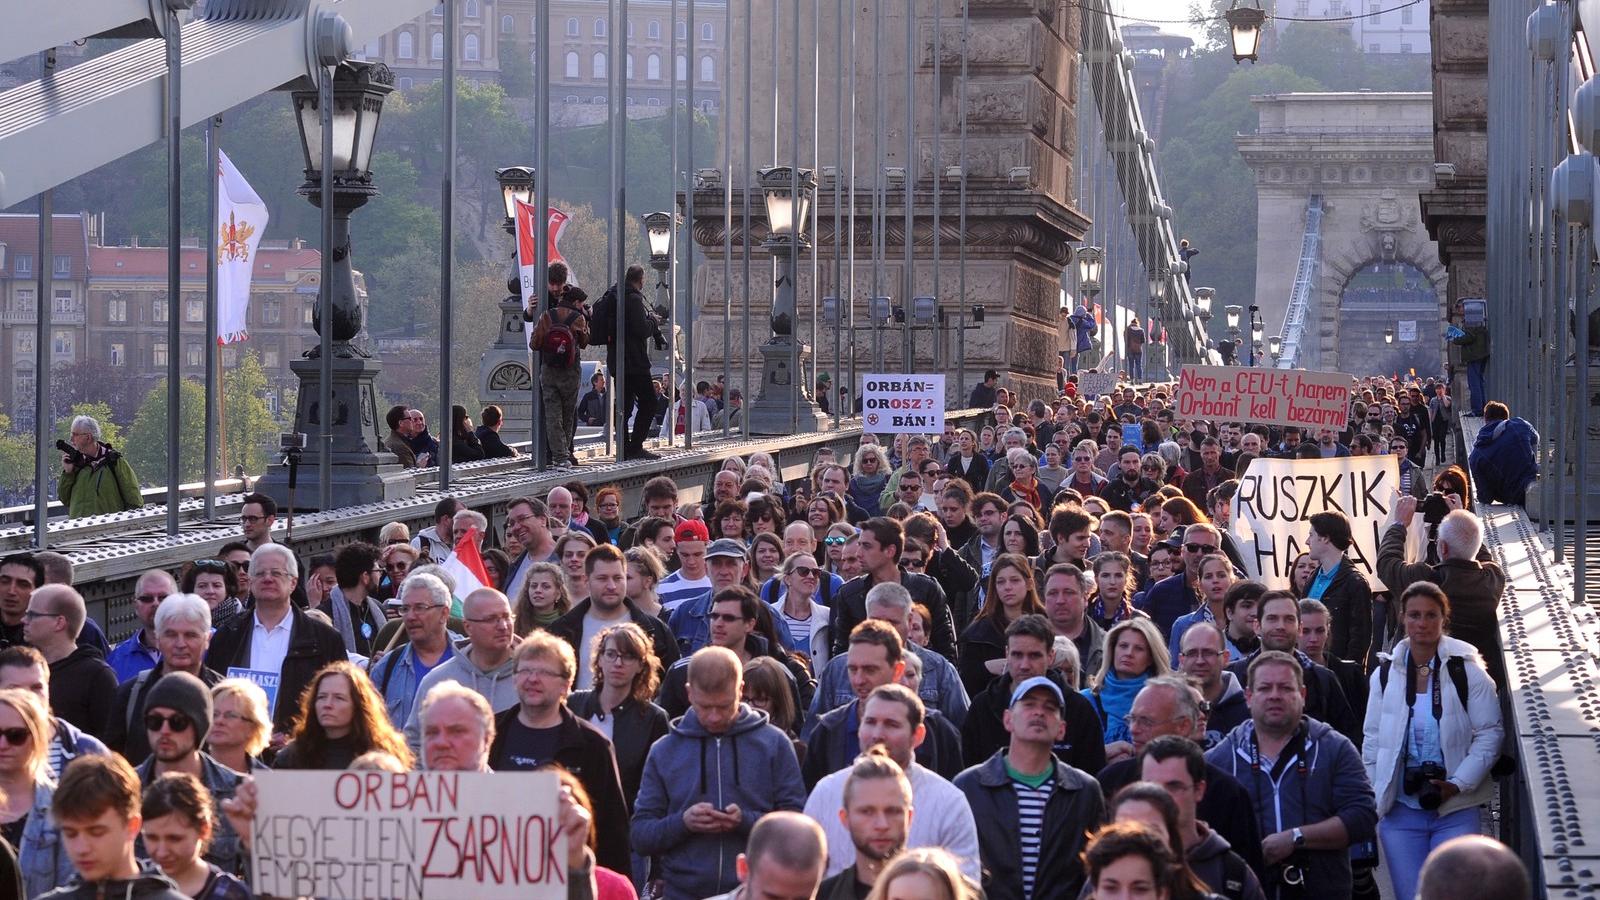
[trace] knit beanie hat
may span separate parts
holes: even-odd
[[[200,679],[186,672],[174,672],[162,676],[149,691],[146,696],[144,711],[164,707],[185,714],[193,720],[198,746],[202,745],[211,726],[213,714],[212,698],[208,689]]]

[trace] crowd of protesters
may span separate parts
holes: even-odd
[[[1021,403],[991,375],[980,387],[993,407],[981,427],[862,441],[847,458],[819,449],[805,477],[787,481],[770,453],[728,457],[695,501],[666,475],[649,479],[630,518],[621,489],[573,481],[506,504],[502,529],[450,497],[415,536],[403,523],[305,560],[273,539],[278,509],[266,495],[246,496],[239,540],[175,573],[152,569],[133,580],[134,634],[106,647],[60,554],[12,554],[0,567],[0,895],[248,898],[252,820],[261,769],[560,770],[574,896],[681,898],[1234,898],[1238,900],[1375,897],[1380,860],[1398,898],[1445,896],[1432,856],[1475,878],[1452,881],[1453,898],[1526,896],[1518,860],[1478,834],[1504,742],[1496,607],[1506,578],[1487,557],[1467,473],[1449,462],[1426,407],[1433,385],[1361,380],[1346,430],[1313,432],[1175,417],[1170,384],[1123,388],[1106,397],[1080,397],[1070,377],[1058,398]],[[1352,523],[1339,512],[1311,515],[1287,590],[1249,578],[1228,524],[1237,479],[1255,458],[1316,459],[1389,453],[1400,457],[1405,489],[1374,561],[1380,594],[1350,555]],[[1432,559],[1406,557],[1406,528],[1439,503]],[[462,590],[452,560],[466,541],[482,556],[485,586]],[[274,700],[250,676],[276,675]]]

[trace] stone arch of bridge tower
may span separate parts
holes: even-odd
[[[1318,356],[1314,367],[1323,371],[1342,371],[1339,355],[1340,312],[1343,295],[1353,276],[1363,268],[1378,262],[1397,262],[1407,264],[1422,272],[1433,292],[1443,317],[1447,307],[1448,274],[1444,266],[1440,263],[1433,243],[1417,229],[1404,228],[1392,230],[1370,230],[1337,248],[1324,247],[1319,289],[1312,304],[1312,323],[1316,329]],[[1392,248],[1385,240],[1386,236],[1394,238]]]

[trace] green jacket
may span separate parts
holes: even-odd
[[[102,444],[103,455],[87,468],[62,473],[58,480],[57,499],[67,507],[69,517],[74,518],[117,512],[141,507],[143,503],[136,477],[125,457],[112,451],[109,445]],[[107,459],[105,454],[113,454],[115,459]]]
[[[1490,339],[1489,332],[1486,326],[1473,326],[1465,329],[1467,333],[1464,337],[1455,339],[1451,342],[1460,347],[1460,358],[1463,363],[1473,362],[1488,359],[1490,355]]]

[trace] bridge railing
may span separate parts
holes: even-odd
[[[1323,197],[1313,193],[1308,200],[1301,252],[1283,327],[1280,332],[1282,338],[1281,355],[1275,367],[1289,369],[1302,367],[1300,357],[1312,295],[1317,283],[1321,264],[1320,229],[1323,212]]]

